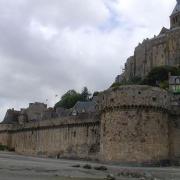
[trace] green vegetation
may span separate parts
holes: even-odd
[[[81,94],[78,93],[74,90],[70,90],[67,92],[62,96],[60,101],[55,104],[55,108],[59,107],[66,108],[68,109],[73,107],[76,103],[76,102],[81,100],[82,99]]]
[[[60,107],[67,109],[69,109],[73,107],[78,101],[90,101],[90,98],[91,94],[88,89],[87,87],[84,87],[81,93],[79,93],[74,90],[70,90],[67,92],[62,96],[60,101],[55,104],[55,108]]]
[[[81,95],[81,101],[89,101],[90,99],[91,93],[89,92],[87,87],[84,87],[80,95]]]
[[[129,85],[138,84],[136,85],[141,84],[142,80],[140,77],[134,77],[132,78],[128,81],[125,81],[125,80],[120,83],[116,83],[116,82],[111,85],[111,88],[115,88],[123,85]]]
[[[158,86],[165,89],[168,88],[168,81],[169,73],[172,73],[170,74],[176,76],[180,75],[180,69],[175,67],[165,66],[160,66],[162,67],[157,67],[152,69],[152,70],[145,78],[142,82],[142,84],[145,84],[153,86]]]
[[[164,89],[167,89],[169,87],[168,80],[169,74],[170,72],[172,76],[180,76],[180,68],[173,67],[169,66],[159,66],[161,67],[156,67],[152,69],[148,75],[143,79],[142,79],[139,77],[134,77],[128,81],[124,81],[121,83],[114,83],[110,86],[113,87],[118,87],[122,85],[129,85],[133,84],[142,85],[147,85],[160,87]]]

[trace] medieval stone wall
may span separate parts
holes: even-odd
[[[54,119],[26,122],[19,124],[0,124],[0,144],[6,145],[21,154],[50,156],[55,157],[97,159],[110,162],[131,163],[152,163],[167,160],[176,159],[180,157],[180,145],[179,141],[180,133],[180,96],[171,94],[167,91],[159,88],[147,86],[135,85],[131,85],[127,86],[122,86],[109,89],[99,94],[97,100],[100,113],[100,117],[97,115],[82,114],[77,116],[68,116]]]
[[[0,145],[4,145],[8,147],[12,146],[11,145],[11,134],[9,133],[12,128],[12,125],[2,124],[0,126]]]
[[[76,117],[69,117],[67,118],[41,121],[37,122],[28,123],[21,125],[13,126],[9,132],[10,136],[10,140],[8,146],[13,149],[17,152],[22,154],[35,155],[39,155],[63,157],[80,158],[89,158],[96,159],[99,151],[100,134],[99,125],[99,119],[90,118],[84,119],[79,119]],[[0,139],[0,143],[6,145],[6,132],[1,131]]]
[[[179,142],[180,134],[180,120],[179,116],[173,115],[172,114],[169,118],[171,119],[169,126],[170,141],[170,155],[173,160],[175,160],[179,158],[180,158],[180,140]]]
[[[168,114],[167,109],[169,100],[167,92],[156,88],[145,86],[122,86],[122,87],[111,89],[105,92],[101,95],[102,100],[101,109],[102,110],[101,117],[101,143],[100,150],[101,160],[105,161],[128,162],[134,162],[138,163],[147,162],[154,162],[166,159],[169,159],[169,139],[168,118]]]

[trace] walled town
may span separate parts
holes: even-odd
[[[125,84],[117,87],[112,87],[100,93],[89,102],[77,102],[74,107],[70,109],[59,108],[47,108],[47,105],[42,103],[30,103],[28,108],[17,111],[13,109],[8,110],[3,121],[0,125],[0,144],[8,147],[18,153],[26,155],[41,155],[50,157],[86,159],[98,160],[104,162],[132,163],[139,164],[150,164],[166,162],[176,162],[180,156],[180,82],[180,76],[175,76],[169,75],[168,89],[146,85]],[[122,74],[117,76],[116,83],[128,81],[135,77],[144,78],[153,68],[163,66],[180,67],[180,1],[178,0],[175,8],[170,17],[171,29],[163,28],[158,35],[151,39],[146,39],[135,48],[134,55],[129,58],[125,65],[125,70]]]

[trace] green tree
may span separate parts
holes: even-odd
[[[77,101],[81,101],[82,99],[82,98],[81,94],[78,93],[74,90],[70,90],[67,92],[62,96],[60,101],[55,104],[55,108],[60,107],[68,109],[72,108],[76,103]]]
[[[89,101],[90,99],[91,94],[88,89],[87,87],[84,87],[81,93],[82,101]]]
[[[162,87],[165,87],[169,84],[167,83],[169,74],[170,73],[175,76],[180,75],[180,72],[178,68],[169,66],[162,66],[160,67],[156,67],[151,70],[151,71],[145,78],[142,82],[142,84],[145,84],[153,86],[158,86],[162,85]]]

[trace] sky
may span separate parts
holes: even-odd
[[[92,92],[107,89],[113,82],[116,76],[121,73],[127,58],[132,55],[136,46],[146,38],[150,38],[158,34],[163,26],[169,27],[169,17],[176,3],[176,0],[73,0],[0,0],[0,121],[3,120],[6,110],[10,108],[17,109],[27,107],[30,102],[43,102],[48,104],[48,106],[53,106],[60,98],[64,93],[70,89],[81,91],[85,85]]]

